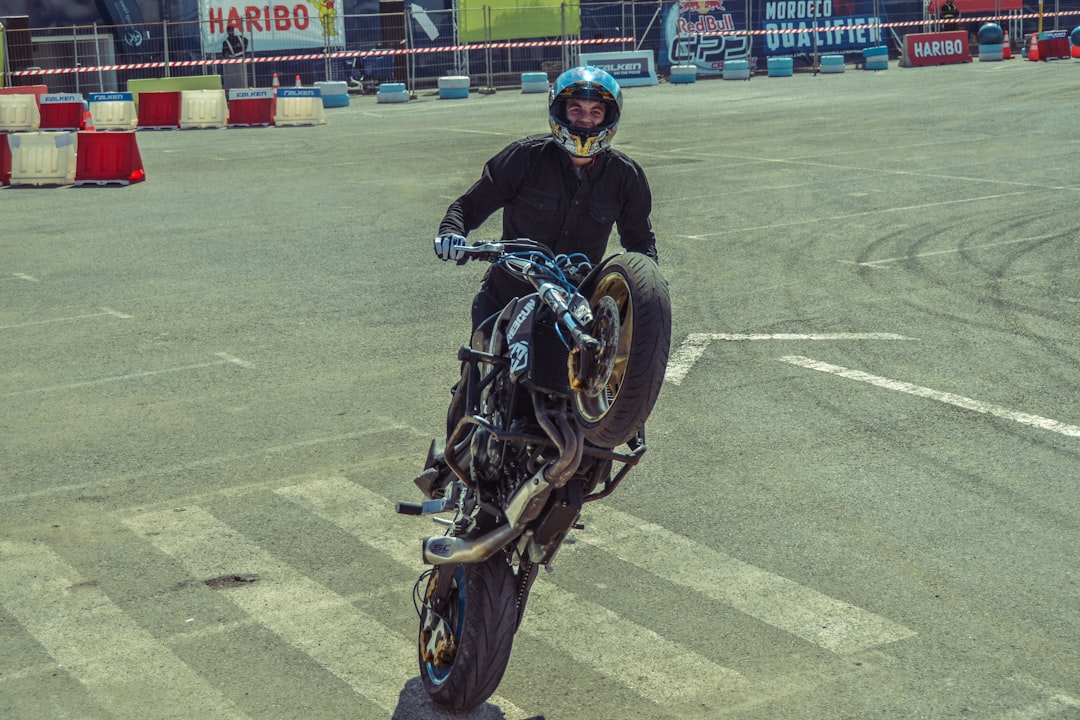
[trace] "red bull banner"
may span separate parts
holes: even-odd
[[[658,64],[662,66],[677,65],[695,65],[699,74],[721,74],[725,62],[733,60],[751,60],[752,45],[745,3],[741,0],[677,0],[665,10],[663,25],[663,44],[659,52]]]
[[[261,3],[252,2],[247,4],[230,0],[199,0],[202,51],[209,54],[221,53],[230,25],[246,42],[247,54],[272,51],[332,48],[342,48],[345,44],[344,20],[338,9],[338,0],[265,0]]]

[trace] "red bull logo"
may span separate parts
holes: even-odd
[[[723,0],[678,0],[680,14],[687,12],[695,12],[702,15],[707,14],[713,11],[721,12],[725,11]]]

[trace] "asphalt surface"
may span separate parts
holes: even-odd
[[[613,496],[586,509],[585,525],[537,584],[505,678],[492,702],[467,717],[568,720],[931,718],[1080,718],[1079,494],[1080,286],[1077,64],[1011,61],[960,66],[723,81],[629,89],[616,144],[639,160],[650,177],[662,268],[672,284],[675,329],[669,376],[648,426],[649,453]],[[444,717],[427,703],[416,673],[411,588],[421,569],[418,538],[439,530],[427,521],[394,516],[393,501],[418,498],[410,483],[440,427],[480,267],[441,264],[430,243],[445,206],[475,179],[485,159],[517,136],[546,129],[544,97],[506,91],[446,102],[429,93],[400,106],[358,96],[319,127],[138,132],[147,181],[125,188],[0,189],[0,717],[11,720],[196,718],[410,720]],[[473,237],[497,237],[497,218]]]

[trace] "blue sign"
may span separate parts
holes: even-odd
[[[580,53],[581,64],[597,67],[607,72],[615,78],[621,86],[628,87],[637,86],[654,85],[658,84],[653,58],[652,51],[628,51],[624,52]]]
[[[798,55],[814,53],[833,53],[852,52],[883,43],[881,18],[875,15],[872,1],[864,0],[765,0],[761,3],[760,30],[764,31],[764,55]]]
[[[133,95],[129,92],[110,92],[106,93],[89,93],[88,98],[88,102],[102,102],[133,101]]]
[[[277,97],[284,98],[321,97],[321,90],[318,88],[279,87],[277,91]]]

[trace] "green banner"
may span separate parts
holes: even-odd
[[[550,5],[551,0],[458,0],[458,39],[465,43],[533,38],[556,37],[563,35],[579,35],[581,26],[579,5],[576,0],[560,5]]]

